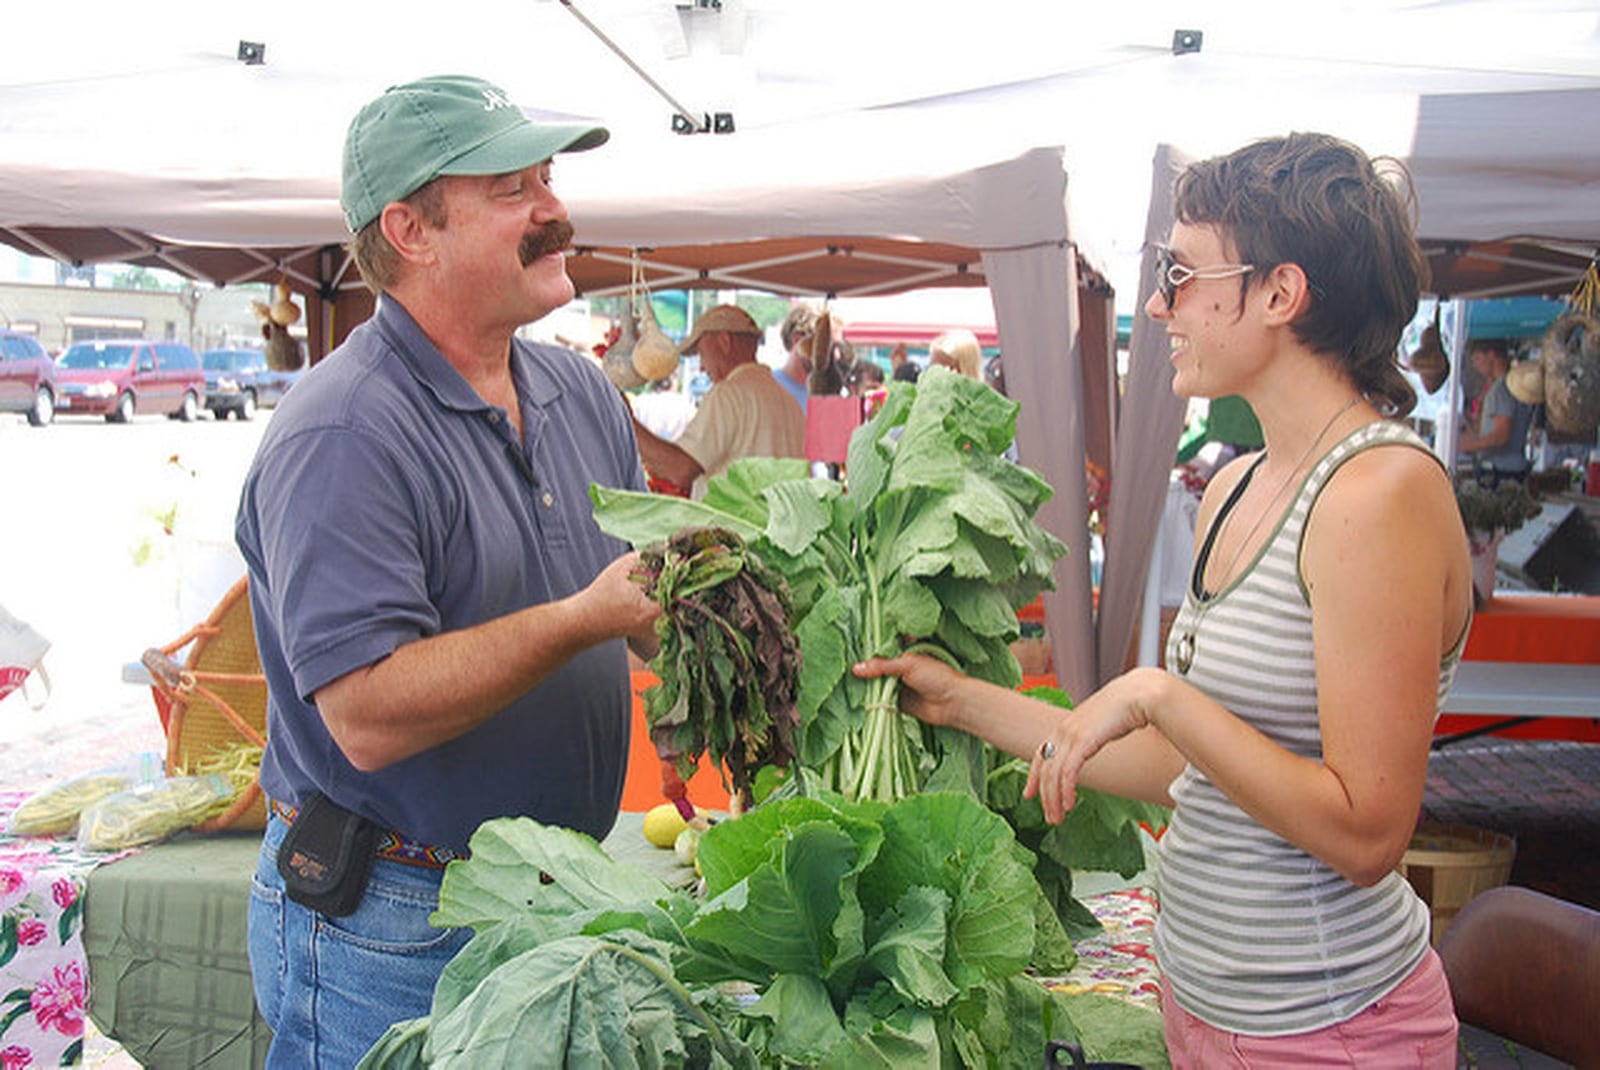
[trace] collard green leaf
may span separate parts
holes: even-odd
[[[868,967],[891,984],[907,1000],[928,1007],[942,1007],[953,999],[959,992],[943,969],[950,898],[941,890],[918,884],[909,889],[892,909],[875,920],[866,959]]]
[[[935,1016],[925,1008],[906,1004],[890,985],[880,983],[873,989],[854,995],[845,1008],[844,1027],[849,1043],[848,1048],[835,1054],[822,1065],[830,1070],[862,1070],[869,1067],[887,1070],[921,1070],[939,1065],[940,1044]]]
[[[440,927],[467,926],[477,929],[530,914],[567,914],[652,903],[672,895],[668,886],[638,868],[612,861],[589,836],[566,829],[544,825],[527,818],[499,818],[482,823],[470,841],[471,858],[450,863],[441,884],[439,909],[430,916],[431,923]]]
[[[765,1050],[776,1058],[797,1066],[821,1066],[848,1046],[846,1035],[827,989],[817,977],[801,974],[786,974],[775,978],[757,1002],[746,1008],[745,1015],[768,1021]]]
[[[898,448],[893,429],[901,427],[916,396],[916,388],[907,384],[892,384],[882,407],[873,418],[853,431],[847,452],[846,467],[850,479],[852,497],[861,501],[875,501],[883,490],[888,477],[889,465]]]
[[[1088,1058],[1099,1061],[1125,1063],[1153,1070],[1164,1070],[1171,1065],[1159,1014],[1119,999],[1094,993],[1081,993],[1060,999],[1062,1010],[1070,1020]]]
[[[859,630],[861,626],[860,589],[853,587],[833,587],[821,593],[812,609],[794,627],[802,652],[802,661],[798,705],[801,722],[807,733],[818,719],[817,712],[822,702],[835,692],[846,678],[850,667],[859,657]],[[816,764],[808,757],[803,759],[807,765]]]
[[[426,1049],[429,1065],[445,1069],[576,1065],[642,1067],[682,1064],[690,1052],[683,1035],[703,1036],[712,1022],[696,1009],[687,992],[673,980],[668,958],[645,939],[600,940],[588,937],[573,937],[548,943],[504,963],[448,1013],[434,1019]],[[725,1045],[736,1044],[718,1029],[718,1039]]]
[[[924,638],[933,635],[936,630],[943,608],[933,588],[906,577],[896,577],[883,586],[879,608],[886,638],[895,644],[891,649],[880,651],[862,651],[868,655],[892,656],[900,651],[900,637]]]
[[[725,528],[750,541],[761,534],[762,524],[752,523],[738,515],[717,509],[704,503],[673,496],[629,491],[592,485],[589,491],[597,524],[603,531],[636,547],[664,541],[683,528],[712,526]]]
[[[783,842],[797,829],[815,825],[831,825],[840,830],[855,844],[858,855],[857,869],[870,863],[880,850],[884,834],[874,811],[822,792],[821,797],[803,797],[787,792],[742,815],[739,820],[717,824],[702,837],[698,860],[706,885],[706,898],[713,898],[775,860]]]
[[[1137,823],[1124,803],[1128,801],[1089,789],[1080,789],[1076,802],[1062,823],[1049,829],[1041,841],[1040,850],[1067,867],[1074,869],[1114,871],[1124,877],[1132,877],[1145,867],[1145,858]]]
[[[768,541],[791,555],[800,555],[824,532],[829,530],[833,523],[833,506],[844,488],[828,480],[792,480],[771,485],[764,491],[769,508],[765,534]]]
[[[357,1064],[356,1070],[421,1070],[427,1065],[423,1060],[423,1054],[429,1031],[430,1019],[425,1017],[392,1024]]]
[[[703,501],[710,507],[741,518],[759,528],[766,527],[768,506],[765,495],[767,489],[780,483],[807,479],[809,474],[807,462],[802,459],[751,457],[736,460],[720,475],[709,480]]]
[[[952,576],[937,576],[927,580],[927,586],[948,613],[953,613],[968,630],[980,636],[999,639],[1007,644],[1021,633],[1015,610],[1008,602],[1003,592],[985,582],[960,579]]]
[[[855,894],[855,877],[860,865],[860,847],[838,825],[819,821],[784,830],[768,860],[724,892],[710,897],[684,931],[695,943],[712,945],[732,960],[758,964],[773,974],[802,973],[825,980],[837,970],[859,961],[863,952],[861,910]],[[708,847],[702,837],[701,852]]]
[[[436,1020],[442,1018],[472,994],[495,969],[544,943],[578,934],[579,918],[569,917],[564,919],[531,914],[525,917],[512,919],[479,932],[446,964],[435,987],[429,1015]]]
[[[948,793],[911,797],[891,806],[884,815],[885,843],[860,890],[868,912],[881,911],[915,885],[924,884],[943,890],[952,901],[946,971],[957,986],[968,987],[985,979],[1020,971],[1027,963],[1034,943],[1033,898],[1037,889],[1030,871],[1013,853],[1014,840],[1006,821],[966,795]]]

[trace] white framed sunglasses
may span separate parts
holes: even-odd
[[[1190,267],[1177,261],[1172,250],[1165,245],[1155,245],[1156,258],[1155,263],[1157,287],[1168,311],[1172,309],[1178,289],[1195,279],[1223,279],[1242,276],[1255,270],[1255,266],[1248,264],[1224,264]]]

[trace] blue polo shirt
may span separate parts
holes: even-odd
[[[523,815],[602,837],[611,829],[620,803],[629,740],[631,701],[625,643],[619,639],[585,650],[488,722],[460,737],[372,774],[355,770],[334,743],[310,697],[324,685],[419,639],[472,626],[580,591],[628,546],[600,532],[592,517],[589,484],[645,489],[627,409],[596,363],[563,348],[512,341],[511,366],[524,427],[519,443],[504,411],[484,403],[396,301],[386,297],[339,349],[306,373],[275,411],[244,485],[235,531],[249,570],[253,617],[269,692],[268,743],[260,780],[268,796],[295,806],[313,791],[422,843],[462,850],[479,823],[496,816]]]

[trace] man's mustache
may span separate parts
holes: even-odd
[[[575,230],[570,223],[564,220],[555,220],[525,234],[519,246],[519,257],[524,267],[545,256],[562,251],[570,245]]]

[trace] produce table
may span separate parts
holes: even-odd
[[[256,834],[225,834],[211,837],[186,836],[148,848],[88,873],[83,942],[91,983],[88,1011],[96,1025],[146,1066],[158,1070],[255,1068],[262,1065],[271,1032],[255,1011],[249,976],[245,934],[249,887],[260,839]],[[1106,925],[1106,933],[1079,944],[1080,965],[1067,977],[1046,979],[1048,984],[1115,995],[1156,1010],[1158,977],[1149,947],[1155,904],[1146,890],[1109,891],[1085,900]],[[642,813],[624,813],[603,846],[614,858],[641,866],[671,884],[693,878],[670,851],[653,848],[642,839]]]

